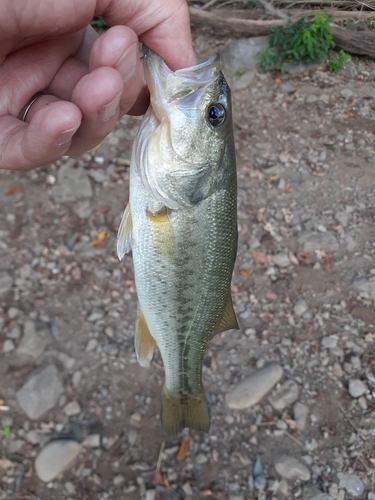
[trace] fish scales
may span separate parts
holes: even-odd
[[[158,168],[159,155],[151,154],[158,138],[163,135],[163,116],[157,116],[159,102],[155,102],[155,96],[161,84],[154,85],[150,78],[157,78],[157,55],[148,51],[146,61],[149,65],[147,74],[151,95],[151,108],[143,121],[134,145],[131,165],[129,210],[124,219],[131,214],[131,239],[140,317],[144,318],[147,334],[137,328],[138,346],[142,345],[142,335],[149,343],[144,356],[139,346],[137,355],[141,364],[147,365],[152,355],[152,341],[156,342],[160,350],[165,370],[165,382],[162,405],[162,419],[165,430],[170,434],[176,434],[185,426],[208,431],[209,417],[201,377],[203,359],[207,342],[218,332],[237,326],[231,303],[230,284],[236,252],[237,238],[236,209],[236,176],[229,90],[220,72],[213,69],[214,76],[207,104],[198,116],[200,120],[206,120],[207,108],[225,93],[227,120],[226,128],[220,132],[223,137],[216,140],[217,147],[212,156],[219,158],[211,168],[206,150],[200,170],[192,164],[185,176],[175,150],[167,152],[175,162],[164,161]],[[157,185],[156,194],[150,186],[152,173],[159,168],[162,181]],[[130,248],[120,247],[129,235],[125,236],[123,222],[119,230],[119,257]],[[190,156],[199,156],[200,146],[197,136],[194,145],[190,137]],[[150,164],[149,180],[143,170],[142,159]],[[177,172],[177,181],[170,184],[167,176]],[[202,174],[209,179],[196,182],[193,176]],[[169,134],[173,135],[173,116],[171,116]],[[182,129],[183,141],[189,140]],[[169,171],[166,177],[162,177],[165,168]],[[173,73],[161,66],[168,75]],[[202,91],[201,101],[207,96]],[[165,185],[170,191],[165,195]]]

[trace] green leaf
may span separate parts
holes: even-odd
[[[11,432],[11,427],[9,426],[3,426],[3,430],[2,430],[4,438],[5,437],[7,437]]]

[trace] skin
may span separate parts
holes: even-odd
[[[141,114],[145,112],[149,98],[144,82],[143,68],[138,55],[138,42],[144,43],[161,56],[173,71],[196,63],[191,41],[188,9],[185,0],[58,0],[2,0],[0,10],[0,169],[27,170],[49,164],[64,155],[77,155],[96,146],[114,127],[119,117],[126,113]],[[112,28],[99,37],[89,24],[91,19],[100,14]],[[20,111],[36,92],[46,90],[46,95],[39,98],[31,107],[25,123],[16,118]]]

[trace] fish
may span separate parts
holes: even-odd
[[[143,57],[146,79],[150,94],[150,105],[142,121],[133,145],[130,169],[129,200],[118,230],[117,251],[120,260],[132,249],[136,290],[139,300],[135,329],[135,348],[138,361],[142,366],[149,366],[156,344],[160,350],[165,372],[165,383],[162,391],[161,418],[163,428],[167,435],[176,435],[186,427],[207,432],[210,426],[210,415],[202,382],[202,368],[207,342],[220,332],[239,328],[233,307],[230,285],[237,251],[237,191],[235,149],[233,132],[230,89],[222,73],[218,53],[200,64],[172,72],[160,56],[144,46]]]

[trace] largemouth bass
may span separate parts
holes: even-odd
[[[130,171],[130,197],[118,233],[117,253],[120,259],[132,248],[135,276],[135,281],[139,302],[135,332],[135,346],[138,362],[147,367],[152,358],[155,343],[159,346],[165,369],[165,384],[163,389],[161,418],[164,429],[169,435],[175,435],[185,427],[205,431],[209,430],[210,418],[201,378],[202,366],[207,342],[217,333],[238,327],[232,304],[230,286],[237,246],[235,151],[232,124],[230,90],[220,68],[217,54],[201,64],[172,72],[158,55],[145,47],[144,58],[146,78],[150,93],[150,107],[145,115],[134,143]]]

